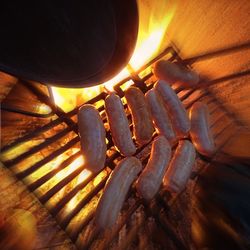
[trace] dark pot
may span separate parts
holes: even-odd
[[[71,1],[67,0],[53,1],[49,0],[39,1],[18,1],[5,1],[1,3],[0,18],[0,28],[1,32],[0,47],[0,70],[28,80],[32,80],[47,83],[58,86],[67,87],[84,87],[99,84],[108,80],[117,74],[128,62],[133,52],[136,41],[138,29],[138,14],[137,5],[135,0],[77,0]]]

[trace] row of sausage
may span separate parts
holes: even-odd
[[[125,92],[125,96],[129,110],[132,116],[133,126],[133,133],[136,143],[133,141],[129,126],[129,123],[120,97],[112,92],[105,100],[105,108],[112,137],[114,144],[119,152],[126,157],[120,161],[110,176],[105,187],[104,192],[98,204],[95,220],[98,227],[103,228],[111,227],[115,222],[124,202],[125,198],[130,187],[134,182],[138,195],[147,200],[151,200],[158,191],[162,184],[167,189],[172,192],[180,192],[185,186],[191,174],[192,168],[194,164],[196,155],[195,149],[200,153],[207,156],[213,155],[215,148],[214,141],[210,131],[208,110],[206,105],[200,102],[196,102],[190,109],[189,115],[176,94],[167,81],[159,80],[152,89],[144,95],[142,91],[135,87],[131,87]],[[107,149],[104,125],[98,112],[92,105],[83,105],[79,112],[78,121],[82,147],[86,165],[93,172],[99,171],[104,167]],[[158,135],[153,142],[150,157],[147,164],[143,170],[141,162],[137,158],[132,156],[136,151],[136,144],[141,146],[151,141],[155,128]],[[159,63],[155,70],[163,70],[163,79],[171,79],[168,77],[164,76],[164,69],[168,73],[167,67],[172,64],[164,62],[165,68]],[[190,71],[185,70],[182,74],[188,74],[189,79],[197,81]],[[172,147],[178,143],[178,145],[173,155],[171,151]],[[173,80],[178,79],[178,73]],[[188,139],[190,134],[192,144]],[[180,67],[179,74],[182,70]]]
[[[163,135],[169,142],[171,146],[177,143],[180,139],[187,138],[189,134],[195,147],[199,153],[208,156],[212,155],[215,149],[215,145],[209,127],[209,113],[206,105],[200,102],[196,102],[192,107],[189,113],[189,119],[185,109],[178,97],[169,85],[165,82],[161,80],[156,83],[153,89],[149,90],[145,96],[137,87],[131,87],[126,91],[125,95],[129,109],[132,115],[134,135],[136,143],[141,146],[151,141],[155,127],[158,134]],[[106,132],[101,118],[98,111],[91,105],[83,105],[80,110],[78,116],[79,133],[81,138],[81,144],[86,164],[91,171],[96,172],[100,171],[104,167],[106,156]],[[136,151],[136,147],[131,134],[127,117],[120,97],[113,92],[105,99],[105,107],[112,137],[114,144],[120,153],[124,156],[132,156]]]

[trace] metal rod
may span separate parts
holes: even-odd
[[[69,233],[70,237],[73,242],[76,242],[77,239],[82,230],[88,225],[93,218],[95,213],[94,211],[91,211],[84,220],[82,220],[80,225],[76,226],[74,226],[73,230],[74,231]]]
[[[39,199],[41,203],[45,203],[54,195],[59,191],[71,181],[75,178],[85,169],[86,169],[85,165],[81,165],[81,166],[71,173],[65,177],[58,183],[50,189],[44,194],[40,197],[39,198]]]
[[[50,129],[57,126],[58,125],[62,123],[62,118],[60,117],[56,119],[45,125],[30,132],[22,137],[17,138],[15,141],[3,147],[2,147],[1,151],[3,152],[15,147],[16,146],[18,146],[20,144],[30,140],[35,137],[40,135],[41,133],[45,132]]]
[[[86,185],[96,177],[99,173],[95,173],[93,174],[81,183],[76,186],[60,200],[51,210],[50,208],[50,212],[54,215],[60,211],[65,205],[68,202],[81,190],[86,187]],[[111,166],[111,168],[114,168],[115,164],[111,164],[114,158],[115,160],[115,158],[120,155],[117,153],[115,153],[112,158],[110,156],[107,160],[105,166]]]
[[[37,113],[29,111],[18,109],[20,108],[13,107],[5,104],[1,104],[1,110],[5,111],[19,114],[33,117],[42,118],[48,118],[52,116],[54,114],[50,112],[51,113],[45,114]]]
[[[66,228],[68,224],[73,218],[74,216],[78,214],[85,205],[96,195],[97,195],[100,190],[104,187],[107,180],[109,176],[107,175],[96,187],[89,192],[88,193],[76,206],[70,213],[68,213],[66,217],[64,217],[60,224],[61,224],[61,227]]]
[[[70,164],[78,157],[82,154],[80,151],[72,155],[64,161],[56,168],[53,169],[45,175],[41,177],[35,181],[28,185],[28,189],[31,191],[33,191],[43,184],[58,173],[59,172],[65,168]]]
[[[45,141],[36,146],[35,146],[28,151],[25,152],[20,155],[19,155],[15,158],[4,162],[5,165],[9,167],[13,166],[13,165],[17,164],[26,158],[27,158],[33,154],[37,153],[38,152],[44,148],[45,148],[51,144],[56,142],[56,141],[60,139],[64,136],[67,135],[71,130],[72,132],[72,128],[67,127],[67,128],[61,131],[53,136],[46,139],[45,140]]]
[[[43,203],[46,203],[49,199],[59,191],[66,185],[81,173],[86,167],[87,166],[83,165],[77,169],[69,175],[68,175],[52,188],[42,196],[38,199]],[[100,173],[96,173],[92,175],[84,181],[76,186],[59,202],[58,202],[54,208],[50,209],[50,212],[55,215],[55,214],[59,212],[68,201],[73,198],[75,194],[82,189],[92,180]]]
[[[38,169],[52,160],[60,155],[73,146],[77,143],[79,142],[79,137],[75,137],[69,142],[63,146],[46,157],[42,160],[36,163],[30,167],[25,170],[18,173],[15,175],[20,179],[22,179],[29,175]]]

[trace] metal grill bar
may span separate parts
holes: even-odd
[[[45,132],[55,127],[63,122],[63,119],[60,117],[51,122],[27,134],[22,137],[18,138],[13,142],[8,145],[5,146],[1,149],[2,153],[9,150],[9,149],[14,148],[20,144],[33,139],[34,138],[40,135],[40,134]]]
[[[30,174],[44,165],[48,163],[55,158],[60,155],[64,152],[72,147],[78,142],[79,142],[79,137],[76,137],[62,147],[52,153],[48,156],[42,160],[36,163],[27,169],[21,172],[16,174],[19,179],[22,179]]]
[[[47,118],[52,116],[53,115],[52,113],[44,114],[37,113],[24,110],[19,109],[15,107],[9,106],[11,105],[1,104],[1,110],[3,110],[9,112],[21,114],[28,116],[42,118]]]
[[[33,191],[38,188],[38,187],[42,185],[56,174],[60,171],[65,168],[72,163],[75,159],[81,155],[81,153],[80,151],[72,155],[63,162],[60,165],[60,166],[54,169],[45,175],[40,178],[29,185],[28,184],[28,188],[32,191]]]
[[[19,155],[15,158],[9,161],[7,161],[5,162],[6,166],[11,166],[17,164],[24,159],[27,158],[32,155],[38,152],[42,149],[48,146],[61,138],[66,135],[71,131],[77,127],[78,126],[74,125],[73,128],[68,127],[62,131],[61,131],[53,136],[47,139],[42,143],[41,143],[38,145],[20,155]]]

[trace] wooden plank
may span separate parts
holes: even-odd
[[[4,100],[9,93],[13,87],[17,82],[18,79],[15,77],[10,75],[3,72],[0,72],[0,103]]]

